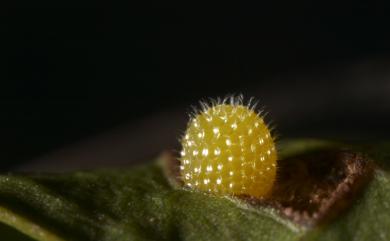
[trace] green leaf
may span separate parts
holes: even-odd
[[[241,200],[235,198],[223,197],[171,187],[158,162],[146,165],[128,170],[106,170],[65,174],[5,175],[0,177],[0,221],[19,231],[19,233],[0,226],[0,237],[6,234],[11,237],[6,240],[21,240],[21,232],[37,240],[49,241],[56,240],[100,240],[104,241],[117,240],[323,240],[390,240],[390,177],[386,168],[377,170],[373,179],[350,208],[329,224],[312,228],[304,228],[280,216],[271,208],[252,206]],[[283,142],[281,153],[283,157],[315,149],[335,145],[327,142],[309,140]],[[363,147],[383,167],[389,161],[390,145],[381,143],[381,148]]]

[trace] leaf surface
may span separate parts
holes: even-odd
[[[327,225],[307,229],[279,216],[273,208],[252,206],[236,198],[216,196],[209,194],[172,187],[167,180],[161,167],[157,162],[126,170],[106,170],[58,174],[0,175],[0,221],[18,231],[13,234],[15,240],[19,240],[20,232],[34,239],[43,241],[66,240],[100,240],[104,241],[119,240],[353,240],[390,240],[390,177],[386,168],[378,169],[372,180],[353,204],[351,208]],[[308,140],[283,142],[281,155],[284,157],[334,144],[326,142]],[[364,147],[367,152],[384,168],[390,159],[390,144],[381,144],[378,148]],[[0,235],[7,233],[11,240],[12,233],[0,227]]]

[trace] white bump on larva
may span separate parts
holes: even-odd
[[[210,180],[209,179],[205,179],[203,180],[204,184],[208,184]]]
[[[214,151],[214,153],[216,156],[220,155],[221,152],[219,148],[217,147]]]
[[[272,163],[272,166],[275,167],[276,167],[275,163]]]
[[[219,177],[216,181],[217,184],[221,184],[222,181]]]
[[[267,154],[270,155],[271,154],[271,150],[267,150]]]
[[[199,182],[197,181],[195,181],[195,186],[198,186],[199,184]]]
[[[200,172],[200,169],[199,169],[195,167],[194,170],[195,174],[196,173]]]
[[[229,156],[228,158],[228,162],[229,160],[230,162],[233,160],[233,156]]]
[[[189,187],[191,187],[193,185],[190,183],[185,184]]]
[[[222,170],[223,166],[222,164],[218,164],[217,168],[218,170]]]
[[[188,173],[186,174],[185,175],[185,179],[189,180],[191,177],[192,176]]]
[[[210,165],[209,164],[206,168],[207,171],[210,172],[213,170],[212,166]]]
[[[232,144],[230,139],[226,139],[226,144],[227,146],[231,146],[231,144]]]
[[[234,174],[233,170],[232,172],[231,170],[229,173],[230,176],[233,176]]]
[[[219,132],[219,128],[218,127],[214,127],[213,129],[213,133],[216,134],[220,133]]]
[[[193,152],[193,156],[197,156],[198,154],[198,150],[194,150]]]
[[[231,126],[231,128],[235,130],[236,128],[237,130],[237,123],[235,121]]]
[[[269,136],[267,133],[265,136],[266,139],[270,137]]]
[[[251,148],[250,146],[252,152],[255,152],[256,150],[256,146],[253,144],[251,144]]]
[[[183,149],[180,153],[182,157],[185,156],[185,151]]]
[[[184,164],[189,164],[190,162],[190,161],[186,159],[184,160],[183,161]]]
[[[180,170],[184,170],[186,168],[182,165],[180,165]]]
[[[188,140],[189,139],[189,135],[187,133],[185,136],[185,140]]]
[[[238,138],[239,138],[239,144],[242,146],[246,145],[245,144],[245,138],[244,140],[243,136],[240,135]]]
[[[187,141],[187,144],[190,148],[192,145],[192,141]]]
[[[261,156],[260,159],[262,162],[265,160],[264,156]]]
[[[254,168],[255,170],[256,166],[256,161],[252,161],[252,166],[251,164],[252,168]]]
[[[269,171],[270,171],[270,167],[267,167],[266,170]]]
[[[197,138],[203,138],[203,133],[201,132],[199,132],[197,136],[199,137]]]
[[[259,124],[258,122],[254,122],[256,123],[254,124],[256,128],[260,125]]]
[[[233,187],[233,183],[230,183],[229,186],[231,189]]]
[[[202,154],[203,156],[207,156],[208,154],[208,150],[209,149],[205,148],[202,150]]]
[[[251,135],[253,132],[254,131],[250,128],[248,131],[248,135]]]
[[[213,120],[212,116],[206,116],[206,121],[211,122]]]
[[[264,142],[263,138],[260,138],[259,141],[259,142],[261,146]]]

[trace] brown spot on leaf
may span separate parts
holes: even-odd
[[[180,187],[184,185],[184,184],[180,176],[180,163],[179,159],[175,157],[175,156],[172,152],[168,151],[164,151],[160,156],[161,163],[164,174],[171,185],[175,187]]]
[[[324,150],[297,156],[279,161],[278,178],[270,197],[261,200],[248,197],[243,197],[254,205],[268,205],[277,209],[282,215],[303,226],[311,226],[329,221],[347,209],[368,181],[372,175],[374,168],[373,162],[362,154],[345,150]]]

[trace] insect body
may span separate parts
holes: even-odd
[[[243,194],[258,197],[263,197],[269,193],[274,183],[276,174],[277,154],[275,148],[274,140],[269,130],[262,117],[251,108],[242,104],[242,101],[232,101],[229,105],[223,102],[217,103],[210,107],[205,105],[202,111],[197,114],[190,120],[186,132],[181,141],[182,147],[180,162],[180,173],[185,185],[190,188],[217,193],[238,195]]]

